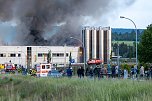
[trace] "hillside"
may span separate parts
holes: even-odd
[[[120,28],[112,28],[112,33],[116,33],[120,34],[121,32],[121,34],[130,33],[133,31],[134,31],[134,29],[130,29]],[[138,30],[140,33],[144,31],[144,29],[138,29]]]
[[[112,28],[112,41],[135,41],[136,40],[136,36],[135,31],[134,29],[130,29],[116,28]],[[137,39],[139,42],[144,31],[144,29],[138,29],[137,32],[137,36],[138,34]]]

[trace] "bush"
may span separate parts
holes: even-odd
[[[132,67],[127,64],[124,64],[121,66],[123,71],[125,68],[129,73],[131,69],[131,68]]]

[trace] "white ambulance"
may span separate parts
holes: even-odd
[[[52,70],[53,68],[52,64],[50,63],[39,63],[41,64],[37,64],[36,67],[36,73],[37,77],[47,77],[48,72]]]

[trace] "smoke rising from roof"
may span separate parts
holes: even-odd
[[[17,26],[16,26],[18,30],[17,37],[17,41],[19,41],[20,42],[16,44],[23,45],[62,45],[66,43],[67,42],[70,44],[77,44],[74,40],[68,39],[71,36],[76,36],[81,34],[81,29],[82,25],[84,25],[89,21],[93,19],[97,22],[102,16],[103,18],[105,14],[114,10],[113,7],[118,6],[119,6],[118,0],[95,0],[97,1],[89,0],[0,0],[0,21],[5,22],[13,20],[17,21]],[[51,31],[55,30],[51,37],[45,37],[45,32],[48,31],[53,32]],[[136,0],[130,0],[121,2],[125,5],[129,5],[135,1]]]

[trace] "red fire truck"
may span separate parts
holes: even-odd
[[[16,69],[15,65],[12,63],[5,63],[5,72],[15,73]]]

